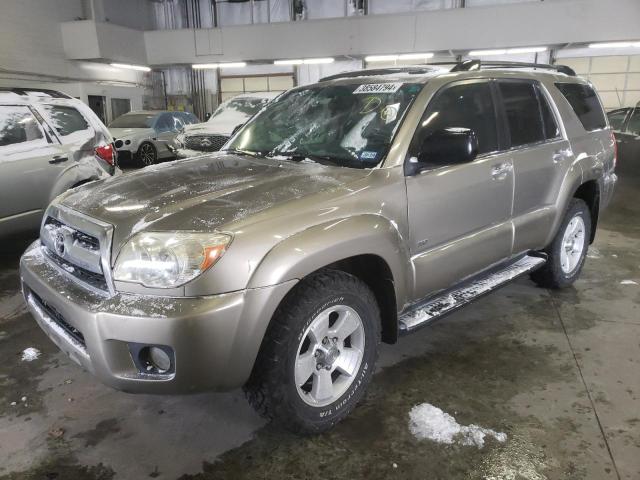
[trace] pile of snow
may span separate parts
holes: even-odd
[[[637,285],[639,284],[635,281],[631,280],[623,280],[619,283],[622,285]]]
[[[506,434],[472,424],[468,426],[461,425],[450,415],[444,412],[440,409],[428,403],[423,403],[412,408],[409,414],[410,419],[409,426],[411,433],[420,440],[427,439],[440,443],[448,444],[459,443],[463,445],[474,445],[481,449],[484,445],[485,437],[489,436],[493,437],[500,442],[505,442],[507,438]]]
[[[26,361],[30,362],[35,360],[38,359],[41,354],[41,352],[37,349],[33,347],[30,347],[25,349],[22,353],[22,361]]]

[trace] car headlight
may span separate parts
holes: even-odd
[[[129,241],[121,251],[116,262],[114,273],[114,279],[118,281],[138,283],[148,287],[165,288],[171,288],[180,286],[197,277],[217,262],[225,252],[232,239],[230,235],[218,233],[164,232],[144,232],[136,235]]]
[[[181,133],[177,135],[174,140],[174,145],[178,148],[184,148],[185,140],[185,134],[183,133]]]

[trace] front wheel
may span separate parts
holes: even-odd
[[[144,142],[138,149],[138,157],[143,166],[147,166],[155,164],[157,161],[157,151],[155,147],[152,143],[148,142]]]
[[[585,261],[591,234],[591,218],[589,208],[583,200],[574,198],[570,202],[561,225],[551,244],[545,250],[548,256],[547,263],[541,268],[533,273],[531,277],[539,286],[556,289],[563,288],[571,285],[579,276]]]
[[[327,271],[313,276],[301,282],[278,309],[266,335],[250,379],[244,389],[248,400],[259,413],[294,431],[302,433],[317,433],[327,430],[346,417],[361,399],[371,379],[377,357],[380,317],[377,303],[370,289],[356,277],[340,271]]]

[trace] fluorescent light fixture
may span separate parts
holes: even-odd
[[[218,64],[216,63],[211,63],[207,64],[193,64],[192,67],[194,69],[214,69],[218,68]]]
[[[495,49],[491,50],[479,50],[471,51],[469,52],[469,56],[486,56],[499,55],[503,55],[507,53],[507,49]]]
[[[506,53],[509,54],[516,54],[535,53],[539,53],[547,51],[547,47],[525,47],[521,48],[514,48],[508,49]]]
[[[365,61],[370,62],[380,62],[393,61],[397,60],[399,56],[397,55],[371,55],[373,56],[369,56],[365,57]]]
[[[595,43],[589,44],[589,48],[636,48],[640,47],[640,42],[604,42],[602,43]]]
[[[433,57],[435,55],[432,53],[412,53],[408,54],[399,54],[398,59],[402,60],[406,60],[429,59]]]
[[[231,62],[229,63],[222,63],[218,64],[219,69],[220,68],[242,68],[247,66],[246,62]]]
[[[327,57],[329,58],[319,58],[307,59],[303,60],[304,65],[305,64],[325,64],[332,63],[334,62],[334,58],[333,58]]]
[[[292,59],[288,60],[275,60],[273,63],[276,65],[299,65],[303,64],[303,60],[301,59]]]
[[[146,66],[136,65],[117,63],[111,63],[110,65],[117,68],[135,70],[139,71],[148,72],[152,69]]]

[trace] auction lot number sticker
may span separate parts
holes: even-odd
[[[401,87],[403,83],[378,83],[376,84],[363,84],[359,86],[354,90],[353,94],[360,94],[383,93],[394,93],[398,91]]]

